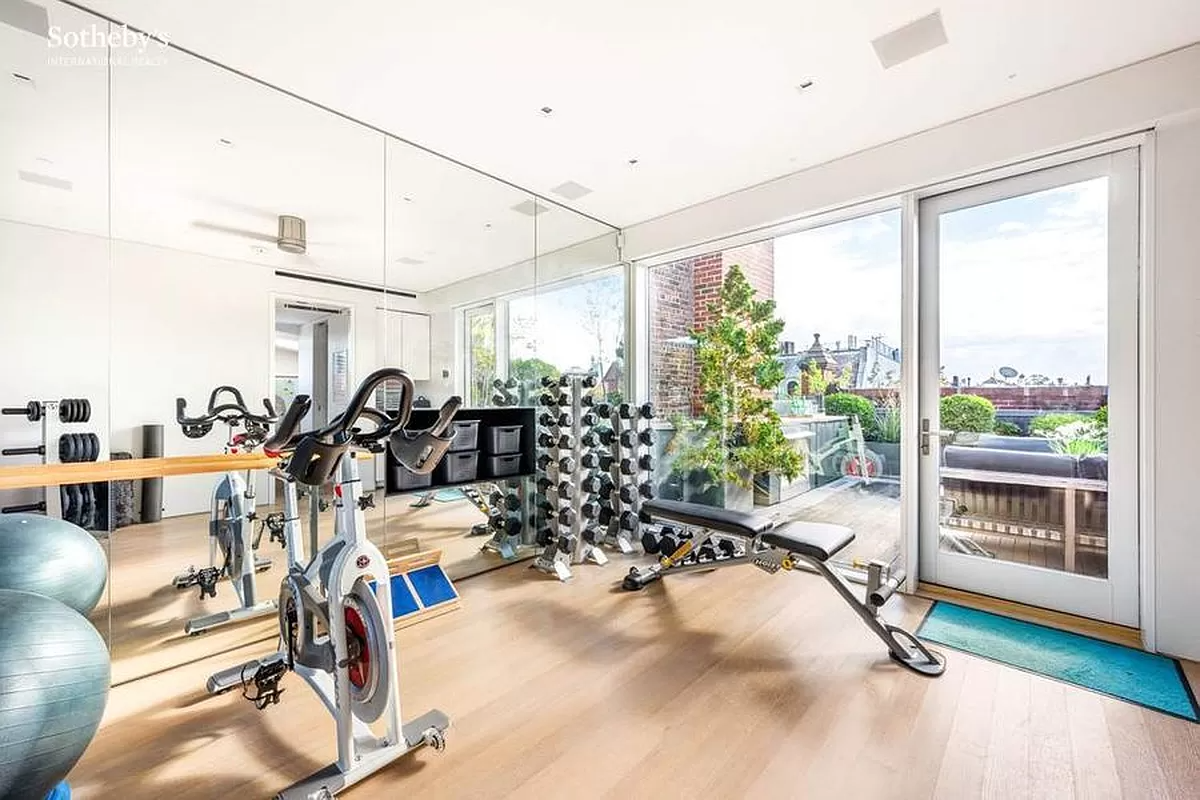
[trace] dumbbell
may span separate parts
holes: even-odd
[[[653,522],[653,518],[651,514],[647,511],[643,509],[639,509],[638,513],[638,517],[640,521],[644,524],[650,524]]]
[[[640,444],[650,446],[654,444],[655,440],[655,436],[652,429],[646,428],[640,431],[626,430],[622,430],[620,434],[620,440],[622,445],[627,448],[633,448]]]
[[[599,443],[599,438],[598,433],[594,430],[586,430],[581,435],[580,439],[582,447],[591,448],[597,447]]]
[[[547,514],[553,514],[557,509],[557,504],[546,497],[540,497],[535,506],[539,510],[544,512]]]
[[[607,527],[614,517],[615,512],[610,506],[602,505],[599,509],[597,516],[597,520],[600,525]]]
[[[501,519],[492,525],[493,529],[507,537],[516,536],[520,534],[522,527],[521,519],[517,516],[511,515],[504,515]]]
[[[623,475],[634,475],[641,471],[652,471],[654,463],[652,455],[647,454],[643,454],[636,459],[626,457],[621,459],[620,466],[620,470]]]
[[[559,509],[557,517],[560,524],[569,527],[575,522],[575,513],[570,507],[565,507],[560,509]]]
[[[721,539],[717,541],[717,549],[721,556],[726,558],[733,557],[736,552],[736,545],[732,540],[726,539]]]
[[[582,395],[581,398],[581,405],[585,407],[590,407],[594,406],[596,401],[594,395]]]
[[[647,481],[644,481],[638,484],[638,492],[641,497],[645,499],[654,499],[654,488],[651,482]]]
[[[554,488],[559,499],[562,500],[570,499],[574,491],[574,487],[570,481],[564,480],[558,482]]]
[[[619,496],[623,504],[631,504],[634,500],[636,493],[634,487],[628,484],[622,484],[619,489]]]
[[[537,437],[537,442],[540,447],[546,448],[550,448],[555,446],[558,440],[558,437],[548,431],[540,431]]]
[[[572,424],[572,418],[570,413],[563,411],[558,417],[556,423],[560,427],[569,428]]]
[[[563,535],[558,538],[557,547],[560,552],[567,553],[571,553],[574,548],[574,537],[570,535]]]
[[[595,405],[595,413],[600,417],[606,419],[611,416],[611,405],[606,402],[602,402]]]
[[[536,461],[538,469],[543,471],[547,470],[553,461],[553,458],[547,453],[543,453],[538,456]]]
[[[548,393],[544,393],[539,396],[538,401],[540,405],[551,407],[555,407],[559,405],[559,397],[556,392],[555,394]]]
[[[539,382],[541,386],[545,388],[549,388],[557,385],[559,380],[554,377],[549,375],[546,375],[541,378]]]
[[[591,501],[583,503],[580,507],[580,514],[584,519],[591,520],[596,519],[600,511],[600,507],[598,503]]]
[[[537,420],[538,424],[548,428],[556,426],[557,417],[548,411],[543,411],[538,415]]]
[[[597,475],[589,475],[581,481],[580,485],[583,492],[589,494],[593,494],[599,492],[602,486],[601,476]]]
[[[717,553],[714,547],[710,544],[705,544],[696,551],[697,560],[701,562],[715,561],[717,558]]]
[[[595,387],[597,382],[596,376],[592,374],[588,374],[582,378],[581,385],[583,388],[590,389]]]
[[[581,415],[580,422],[581,426],[588,428],[595,426],[599,423],[599,418],[595,413],[589,412]]]
[[[536,485],[539,492],[543,493],[554,487],[554,483],[547,475],[542,475],[537,480]]]
[[[660,553],[661,543],[660,533],[648,529],[642,533],[641,540],[644,552],[649,555]]]
[[[611,445],[616,438],[616,433],[612,428],[607,427],[598,429],[597,434],[601,443],[606,446]]]
[[[628,531],[632,531],[636,529],[638,524],[638,515],[631,511],[622,511],[619,522],[621,529]]]
[[[576,465],[575,460],[569,456],[564,456],[558,460],[558,468],[561,473],[566,474],[570,474],[574,472]]]
[[[539,528],[535,536],[535,540],[538,545],[544,547],[549,545],[555,541],[555,533],[549,527],[542,527],[544,528]]]
[[[620,419],[632,419],[636,412],[634,408],[631,404],[622,402],[617,407],[617,412]]]
[[[597,494],[602,498],[606,500],[610,499],[615,486],[610,476],[606,475],[602,475],[599,489],[597,490]]]
[[[592,452],[588,452],[583,454],[580,460],[581,466],[588,469],[594,469],[599,466],[600,456],[598,453]]]
[[[644,419],[649,420],[654,418],[654,413],[652,404],[648,402],[640,405],[637,411],[638,416]]]
[[[659,552],[665,555],[673,554],[678,548],[680,541],[677,532],[673,527],[665,526],[662,531],[659,541]]]

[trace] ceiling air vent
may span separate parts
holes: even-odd
[[[943,24],[940,9],[873,40],[872,45],[882,66],[887,69],[931,51],[948,43],[948,38]]]
[[[548,206],[537,202],[533,200],[527,200],[512,207],[512,210],[527,216],[535,217],[548,210]]]

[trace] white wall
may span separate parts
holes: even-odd
[[[141,456],[140,426],[151,423],[164,424],[166,455],[219,452],[224,442],[216,428],[202,440],[186,440],[175,421],[175,397],[186,397],[190,410],[201,410],[216,384],[238,386],[251,407],[272,396],[271,357],[275,346],[271,312],[277,296],[332,302],[353,308],[351,384],[382,364],[371,321],[386,299],[377,293],[280,278],[264,266],[0,220],[0,339],[5,349],[0,361],[0,405],[61,396],[88,396],[93,402],[93,422],[86,428],[100,435],[103,446]],[[168,516],[206,511],[214,476],[169,477],[164,484],[164,514]],[[0,441],[7,447],[34,443],[40,431],[21,417],[0,416]],[[0,506],[37,498],[35,492],[0,492]],[[416,300],[388,296],[387,306],[419,311]],[[37,463],[34,456],[2,463]]]
[[[1200,660],[1200,579],[1200,511],[1195,498],[1200,479],[1200,407],[1200,343],[1200,118],[1193,116],[1163,123],[1157,132],[1154,225],[1156,284],[1154,291],[1153,337],[1155,341],[1154,380],[1157,456],[1154,467],[1153,508],[1157,541],[1155,564],[1157,576],[1157,644],[1161,651]]]

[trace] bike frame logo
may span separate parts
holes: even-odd
[[[157,31],[147,32],[131,29],[127,25],[111,26],[92,23],[91,25],[76,29],[56,25],[50,26],[47,35],[49,53],[48,64],[62,66],[145,66],[165,63],[165,53],[169,46],[169,41],[166,35]]]

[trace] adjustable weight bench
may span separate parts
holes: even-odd
[[[898,663],[922,675],[934,677],[943,674],[944,658],[929,649],[909,632],[880,619],[879,610],[904,582],[906,576],[903,570],[893,570],[882,562],[872,562],[869,567],[865,602],[860,601],[848,582],[827,564],[828,560],[852,542],[855,536],[849,528],[832,524],[794,521],[776,525],[772,520],[750,514],[685,502],[655,499],[643,502],[641,509],[657,521],[673,523],[694,529],[689,538],[681,538],[672,553],[663,552],[657,564],[631,568],[621,586],[628,591],[639,590],[668,573],[713,569],[740,564],[751,564],[771,574],[784,570],[791,571],[801,564],[809,566],[829,582],[866,624],[888,647],[890,657]],[[722,544],[719,557],[713,543]]]

